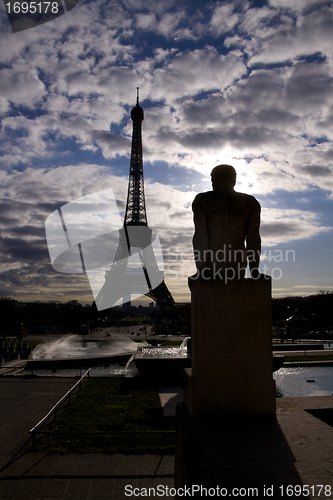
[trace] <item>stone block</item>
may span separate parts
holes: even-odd
[[[272,352],[271,278],[262,274],[259,279],[247,279],[231,280],[226,283],[222,280],[188,279],[191,291],[192,355],[192,368],[185,370],[184,398],[185,404],[192,418],[226,415],[275,416],[276,406],[275,383],[273,379]]]

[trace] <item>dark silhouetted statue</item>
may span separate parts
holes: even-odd
[[[261,240],[259,232],[260,218],[260,205],[254,197],[246,194],[236,192],[234,188],[236,181],[236,170],[230,165],[219,165],[212,170],[211,175],[213,191],[198,194],[193,201],[192,207],[194,215],[195,233],[193,239],[193,245],[197,269],[200,274],[204,278],[226,279],[243,278],[248,262],[252,278],[257,278],[259,274],[258,268],[259,264],[261,247]]]

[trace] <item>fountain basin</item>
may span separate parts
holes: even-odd
[[[122,363],[126,363],[132,355],[134,353],[128,352],[124,353],[110,354],[109,355],[89,357],[84,356],[80,357],[55,358],[37,359],[32,359],[28,360],[25,366],[25,370],[45,370],[43,369],[52,370],[62,369],[79,368],[86,368],[100,366],[107,366],[111,364]]]
[[[39,346],[33,353],[33,358],[28,360],[25,366],[26,370],[51,370],[105,366],[113,364],[126,364],[132,357],[139,372],[150,377],[155,377],[161,380],[174,380],[181,381],[183,376],[183,369],[191,367],[190,344],[190,338],[186,337],[179,347],[150,347],[142,345],[138,348],[136,343],[121,336],[115,337],[109,341],[97,342],[82,341],[77,335],[68,335],[49,343]],[[273,371],[277,371],[284,364],[284,356],[273,356]]]
[[[158,380],[179,381],[182,379],[184,368],[191,368],[191,357],[178,357],[174,356],[164,357],[162,353],[161,356],[149,356],[145,357],[142,350],[138,350],[135,356],[135,364],[140,373],[147,376],[157,378]]]
[[[162,347],[158,349],[160,353],[152,356],[145,354],[145,351],[150,351],[146,348],[143,349],[139,348],[134,358],[137,369],[139,370],[141,374],[156,378],[160,380],[173,380],[182,381],[183,373],[184,368],[191,368],[191,356],[183,353],[179,356],[175,355],[163,354],[163,349]],[[284,356],[274,355],[273,358],[273,372],[278,370],[284,365]]]
[[[78,335],[68,334],[57,339],[40,345],[33,351],[31,356],[26,365],[26,370],[50,370],[107,366],[111,364],[126,363],[137,349],[138,344],[127,338],[121,335],[117,335],[111,336],[107,339],[89,340],[83,340]]]

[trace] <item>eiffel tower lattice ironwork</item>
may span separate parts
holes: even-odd
[[[175,308],[175,302],[164,281],[164,272],[159,270],[154,250],[154,241],[152,241],[152,230],[148,227],[145,202],[142,151],[142,122],[144,118],[143,110],[139,103],[139,89],[137,89],[137,100],[136,105],[131,111],[131,117],[133,124],[132,144],[127,202],[123,228],[119,230],[119,244],[113,264],[110,271],[106,271],[104,284],[95,300],[98,310],[109,308],[122,298],[134,294],[146,295],[154,300],[162,310],[169,310]],[[128,263],[135,256],[140,266],[129,267]]]

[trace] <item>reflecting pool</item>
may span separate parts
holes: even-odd
[[[125,364],[111,364],[110,366],[102,367],[104,366],[91,367],[90,370],[89,376],[96,377],[135,377],[139,375],[139,372],[136,367],[133,362],[127,369]],[[34,374],[40,376],[75,377],[81,376],[86,372],[88,368],[72,368],[68,369],[58,369],[55,371],[51,369],[47,370],[48,369],[34,370],[21,370],[18,374],[22,376]]]
[[[331,367],[305,367],[285,368],[283,367],[273,374],[276,384],[277,395],[281,397],[322,396],[333,395],[333,366]]]

